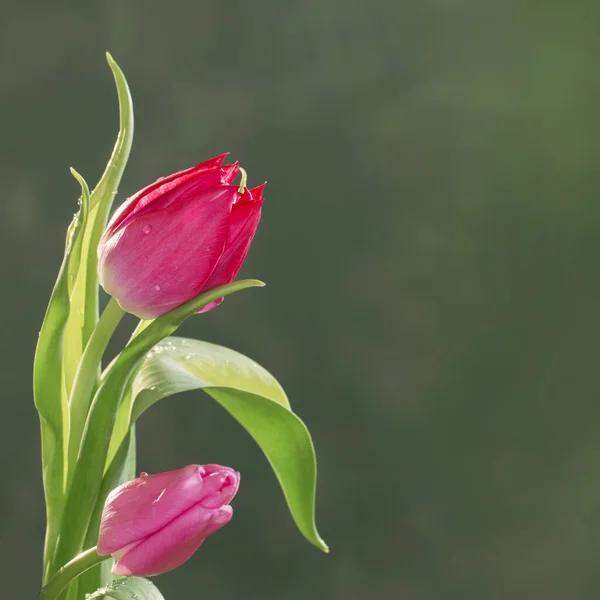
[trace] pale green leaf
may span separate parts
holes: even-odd
[[[95,592],[86,596],[86,600],[99,600],[103,599],[120,600],[164,600],[163,596],[155,585],[150,580],[139,577],[125,577],[127,578],[118,579],[112,582],[108,585],[99,589]]]
[[[224,386],[242,390],[263,396],[280,404],[289,410],[290,405],[284,390],[275,378],[265,369],[239,352],[211,343],[179,337],[170,337],[153,348],[133,384],[132,392],[135,398],[132,415],[133,421],[153,403],[165,395],[191,389]],[[164,375],[166,371],[177,373],[177,377],[165,382]],[[156,360],[150,360],[156,356]]]
[[[326,552],[327,546],[318,534],[315,524],[316,459],[310,435],[305,425],[291,410],[283,389],[270,373],[250,359],[235,351],[205,342],[171,336],[154,348],[145,358],[132,385],[133,401],[131,419],[132,424],[143,411],[162,398],[187,390],[202,389],[228,411],[252,436],[266,455],[280,483],[291,513],[299,529],[308,540]]]

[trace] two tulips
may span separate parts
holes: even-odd
[[[151,319],[167,312],[204,292],[234,280],[244,260],[260,219],[264,185],[251,189],[246,188],[244,171],[240,186],[232,183],[240,170],[237,164],[223,165],[225,154],[204,162],[195,167],[158,180],[129,198],[114,215],[105,232],[98,249],[100,283],[123,309],[143,319]],[[107,498],[102,515],[97,551],[101,555],[113,555],[115,562],[112,572],[116,575],[152,576],[174,569],[190,558],[206,537],[227,523],[232,517],[231,501],[238,489],[240,477],[232,468],[216,465],[191,465],[179,470],[149,476],[145,474],[116,488]],[[204,307],[203,312],[220,304],[222,298]]]

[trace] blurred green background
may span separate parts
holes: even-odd
[[[266,280],[267,288],[238,293],[213,312],[188,321],[180,333],[232,347],[254,358],[278,377],[313,434],[319,458],[318,523],[332,550],[328,557],[306,543],[294,528],[271,470],[250,437],[206,396],[190,393],[154,407],[139,423],[139,470],[156,472],[199,461],[235,465],[243,477],[234,520],[180,569],[155,580],[167,599],[475,600],[592,598],[600,595],[600,413],[598,372],[600,219],[599,6],[596,1],[520,0],[365,0],[93,1],[2,0],[0,27],[0,259],[3,342],[0,346],[0,380],[3,385],[1,531],[3,597],[36,598],[44,527],[37,418],[31,398],[31,362],[40,324],[62,255],[65,232],[80,193],[67,168],[73,165],[94,185],[103,170],[117,132],[116,94],[103,52],[109,49],[128,77],[137,113],[133,152],[118,196],[121,200],[157,178],[228,150],[248,171],[251,186],[268,179],[264,217],[242,274]],[[131,319],[120,331],[122,341],[134,323]]]

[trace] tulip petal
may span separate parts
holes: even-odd
[[[142,541],[168,526],[196,505],[210,511],[219,510],[233,499],[238,490],[240,478],[239,473],[228,467],[217,465],[190,465],[182,469],[149,476],[145,474],[118,487],[107,497],[102,516],[97,547],[97,552],[101,555],[113,554],[116,559],[120,559]]]
[[[228,235],[224,250],[213,273],[204,286],[207,290],[233,281],[240,269],[243,263],[257,229],[260,218],[263,199],[262,194],[266,183],[252,190],[245,189],[244,193],[233,207],[231,212]],[[207,306],[202,311],[210,310]]]
[[[123,203],[115,213],[108,226],[107,232],[114,233],[127,220],[141,212],[144,208],[158,200],[162,200],[162,208],[170,198],[165,198],[172,191],[182,186],[189,181],[201,181],[205,187],[213,187],[223,183],[230,184],[237,174],[239,167],[237,163],[223,167],[221,165],[227,154],[223,154],[205,161],[196,166],[159,179],[152,184],[144,188]]]
[[[197,193],[192,189],[186,189],[184,197],[160,210],[152,211],[130,220],[115,233],[105,238],[99,248],[99,269],[101,284],[108,293],[116,298],[123,309],[145,319],[159,316],[198,295],[213,272],[224,250],[232,207],[237,197],[237,186],[221,186],[213,189],[202,189]]]
[[[107,498],[102,517],[98,542],[98,552],[103,555],[113,553],[148,536],[163,527],[204,498],[203,469],[196,465],[191,465],[179,470],[147,476],[142,476],[126,483],[114,490]]]
[[[161,186],[157,192],[153,192],[153,198],[149,200],[144,199],[139,203],[134,212],[121,223],[121,227],[131,218],[138,218],[148,213],[163,209],[169,206],[175,202],[193,195],[197,195],[202,191],[227,186],[236,177],[239,170],[239,165],[237,162],[231,165],[227,165],[218,169],[197,174],[176,186],[169,184],[165,189]]]
[[[218,306],[224,301],[224,297],[222,297],[204,306],[202,309],[198,310],[196,314],[199,314],[207,312]]]
[[[220,169],[222,173],[222,182],[226,184],[231,184],[237,175],[239,171],[239,163],[237,162],[233,164],[221,166]]]
[[[119,576],[151,576],[167,572],[179,566],[188,560],[208,536],[230,521],[233,511],[231,507],[227,505],[217,509],[208,509],[199,505],[195,505],[166,526],[134,546],[119,560],[113,565],[112,574]]]
[[[239,474],[232,470],[219,467],[217,471],[207,474],[203,477],[203,483],[204,487],[203,492],[204,498],[199,502],[204,508],[215,509],[219,508],[227,504],[233,499],[237,492],[240,479]]]

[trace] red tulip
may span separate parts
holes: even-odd
[[[113,555],[115,562],[111,573],[120,576],[153,576],[172,570],[187,561],[209,535],[228,523],[234,513],[229,503],[236,494],[239,484],[239,473],[230,468],[217,465],[191,465],[182,469],[149,476],[145,474],[116,488],[107,498],[102,515],[97,550],[98,555]]]
[[[189,169],[158,180],[129,198],[118,210],[107,227],[98,248],[100,284],[115,298],[123,309],[145,319],[153,318],[165,313],[206,291],[233,281],[242,265],[260,220],[264,185],[251,190],[231,184],[239,170],[238,164],[223,165],[224,154]],[[222,298],[204,307],[203,312],[221,303]]]

